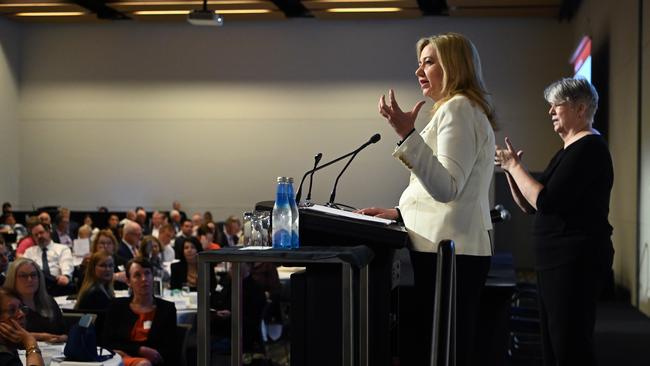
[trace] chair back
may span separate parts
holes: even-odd
[[[435,289],[435,296],[430,366],[454,366],[456,349],[455,345],[456,337],[456,269],[455,246],[453,240],[443,240],[438,244],[437,269]]]

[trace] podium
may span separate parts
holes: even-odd
[[[391,338],[398,309],[391,309],[392,290],[396,287],[399,277],[394,265],[395,250],[405,247],[408,242],[407,230],[398,224],[387,225],[347,218],[314,211],[307,209],[300,209],[300,239],[302,247],[339,247],[368,246],[375,254],[369,265],[368,294],[369,299],[368,334],[369,364],[375,366],[391,366],[391,350],[398,340]],[[341,331],[340,327],[341,312],[337,311],[340,300],[341,273],[335,268],[315,263],[307,266],[306,273],[292,276],[291,351],[292,365],[325,366],[337,365],[343,351],[336,341]],[[256,210],[272,210],[273,201],[266,201],[256,204]]]

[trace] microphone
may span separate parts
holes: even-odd
[[[308,193],[306,199],[308,202],[311,200],[311,194],[312,190],[313,176],[315,172],[316,171],[312,171],[312,173],[310,175],[309,188]],[[318,153],[314,158],[315,162],[314,163],[314,169],[315,169],[322,158],[323,154],[322,153]]]
[[[490,212],[490,214],[492,223],[496,223],[503,222],[510,220],[511,216],[510,212],[502,205],[498,203]]]
[[[347,163],[336,178],[335,183],[331,192],[330,198],[327,204],[330,207],[334,206],[335,197],[336,195],[336,191],[339,180],[345,171],[359,152],[369,145],[378,142],[381,138],[381,134],[375,134],[363,145],[353,153],[351,157]]]
[[[381,136],[378,134],[376,134],[371,137],[371,139],[358,148],[353,151],[342,156],[310,170],[305,173],[302,178],[298,191],[296,195],[296,201],[299,205],[302,190],[302,186],[307,176],[316,172],[317,171],[329,166],[340,161],[341,160],[351,156],[351,155],[355,155],[369,145],[375,143],[380,140]]]

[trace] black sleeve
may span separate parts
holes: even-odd
[[[576,201],[580,201],[583,196],[588,194],[590,185],[594,183],[600,177],[602,168],[598,165],[607,161],[604,155],[604,147],[600,147],[598,143],[586,142],[576,142],[574,148],[569,147],[555,169],[544,184],[543,188],[540,192],[537,199],[537,210],[541,213],[554,213],[567,211],[573,208]]]
[[[187,276],[187,272],[184,268],[183,263],[173,263],[171,266],[170,289],[181,289],[186,276]]]
[[[23,366],[23,365],[20,359],[14,355],[9,353],[2,352],[1,354],[0,352],[0,365],[7,366]]]
[[[61,309],[60,308],[53,298],[50,297],[49,299],[54,312],[52,321],[52,334],[56,334],[60,335],[62,334],[66,334],[66,328]]]
[[[159,352],[163,358],[165,365],[178,365],[178,360],[181,340],[176,338],[177,330],[177,317],[175,305],[172,303],[164,301],[157,301],[157,312],[153,322],[160,322],[158,327],[154,330],[159,334],[154,335],[150,333],[149,338],[152,341],[147,343]]]

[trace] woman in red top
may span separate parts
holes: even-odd
[[[125,366],[178,365],[178,346],[175,342],[176,326],[176,310],[173,303],[153,297],[153,270],[149,261],[141,257],[137,257],[128,262],[126,269],[127,281],[133,295],[129,298],[115,298],[108,310],[104,327],[103,342],[106,347],[114,350],[122,356]]]

